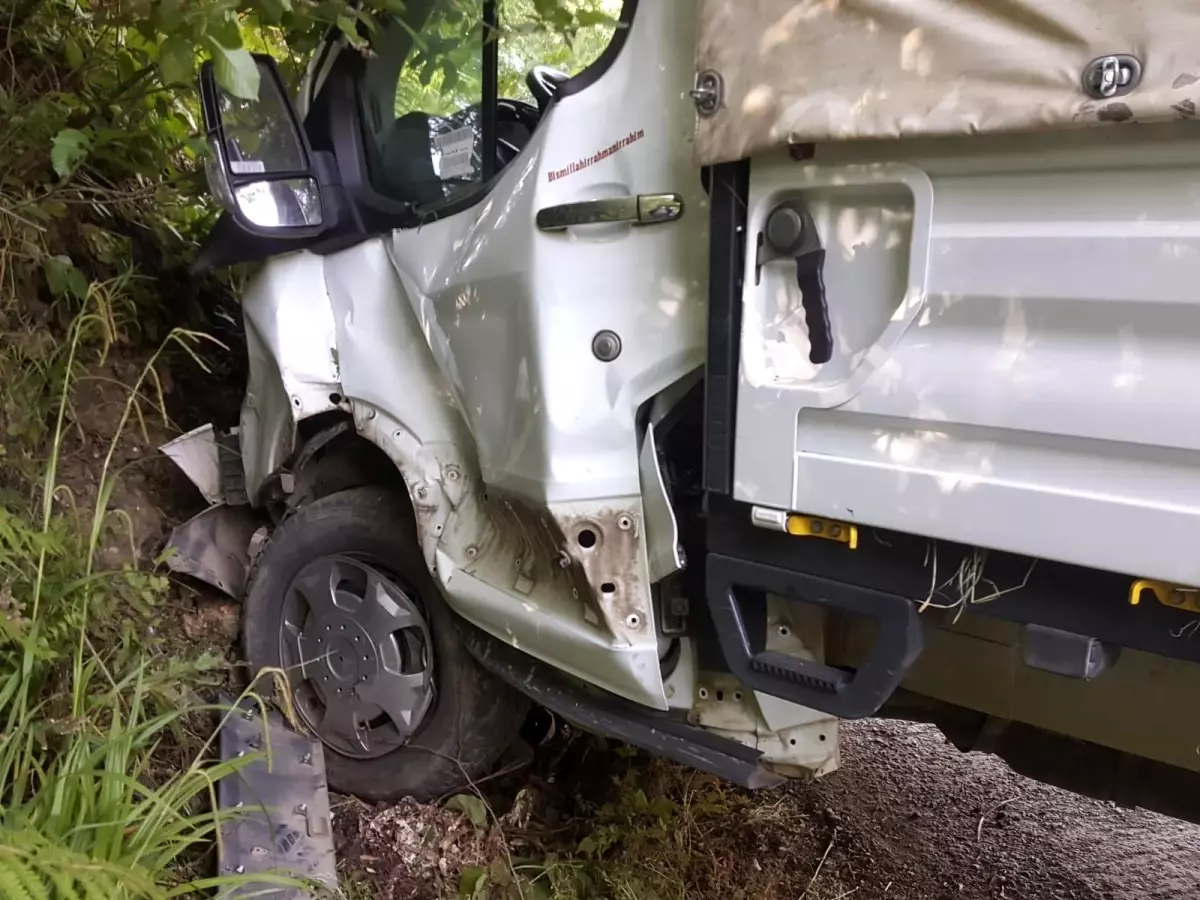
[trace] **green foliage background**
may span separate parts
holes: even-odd
[[[559,0],[559,5],[533,0],[501,0],[498,11],[500,30],[493,38],[499,42],[499,95],[503,98],[534,101],[525,83],[525,76],[534,65],[544,65],[573,75],[595,60],[612,39],[622,0]],[[477,20],[483,10],[481,0],[459,0],[422,35],[424,44],[411,56],[401,75],[396,97],[396,115],[416,109],[433,114],[448,115],[480,100],[482,89],[479,43],[482,32],[464,40],[465,23]]]

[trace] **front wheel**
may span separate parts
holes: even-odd
[[[452,618],[421,557],[417,538],[405,501],[384,488],[368,487],[339,492],[302,507],[279,526],[257,561],[245,604],[244,637],[246,654],[254,671],[277,666],[288,672],[297,714],[325,746],[328,781],[333,789],[375,801],[410,796],[425,800],[442,795],[485,773],[514,739],[522,722],[525,700],[478,667],[458,638]]]

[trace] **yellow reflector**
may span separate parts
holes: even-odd
[[[858,544],[858,531],[855,525],[838,521],[803,515],[788,515],[786,522],[786,530],[788,534],[804,537],[816,537],[848,544],[850,549],[855,550]]]

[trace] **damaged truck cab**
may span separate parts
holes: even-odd
[[[557,71],[531,56],[496,4],[413,0],[372,37],[369,55],[334,37],[314,56],[294,107],[274,65],[263,57],[258,98],[238,100],[202,74],[212,188],[227,210],[204,252],[206,266],[262,261],[242,297],[251,377],[238,426],[197,431],[167,447],[214,505],[175,534],[172,565],[245,599],[245,647],[252,666],[285,668],[302,719],[324,741],[332,786],[373,798],[440,794],[487,768],[514,737],[527,699],[587,728],[753,787],[837,768],[839,719],[890,714],[937,723],[961,748],[997,751],[1024,772],[1094,794],[1194,817],[1200,733],[1178,710],[1199,684],[1195,560],[1200,396],[1183,388],[1200,341],[1200,132],[1179,112],[1200,69],[1200,15],[1171,0],[1145,16],[1063,0],[1041,5],[1035,29],[1009,5],[975,0],[938,19],[915,8],[879,22],[827,3],[626,0],[579,71]]]

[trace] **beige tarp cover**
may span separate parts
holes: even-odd
[[[1144,122],[1193,117],[1200,100],[1200,0],[700,0],[703,9],[697,53],[698,71],[713,69],[724,78],[724,104],[714,116],[697,121],[697,154],[703,164],[734,160],[781,144],[834,139],[1046,129],[1101,122]],[[1144,66],[1140,86],[1124,96],[1103,100],[1091,99],[1081,87],[1082,74],[1090,61],[1108,54],[1131,54]]]

